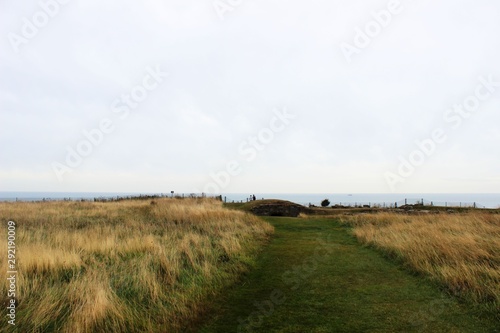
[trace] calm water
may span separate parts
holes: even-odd
[[[290,194],[278,193],[274,194],[264,193],[252,193],[244,194],[230,193],[223,195],[228,202],[237,201],[246,201],[249,196],[255,194],[258,199],[284,199],[304,205],[313,204],[318,206],[323,199],[329,199],[332,204],[342,204],[346,205],[363,204],[385,204],[389,205],[397,202],[399,205],[404,204],[404,200],[408,198],[408,203],[414,203],[423,199],[426,204],[432,202],[437,205],[443,205],[447,202],[449,205],[470,204],[475,203],[479,206],[483,206],[489,208],[500,208],[500,193],[477,194],[467,193],[448,193],[396,194],[392,193],[384,194],[361,194],[357,193],[349,194],[328,193],[316,194]],[[144,193],[130,192],[126,193],[108,192],[0,192],[0,201],[13,201],[17,200],[28,201],[47,199],[61,200],[65,198],[71,198],[72,200],[89,199],[100,197],[110,198],[120,196],[126,196],[144,194],[161,194],[163,193]],[[170,192],[165,192],[163,195],[169,196]]]

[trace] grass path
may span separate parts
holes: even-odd
[[[347,228],[330,219],[267,218],[275,227],[275,236],[260,256],[257,267],[243,279],[241,283],[228,290],[221,300],[217,300],[216,308],[207,324],[198,331],[203,333],[218,332],[322,332],[498,332],[499,323],[495,323],[492,319],[480,318],[471,310],[449,297],[424,279],[410,274],[397,265],[371,249],[360,246]]]

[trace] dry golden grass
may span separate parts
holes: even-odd
[[[0,214],[2,221],[16,221],[16,237],[18,273],[18,303],[16,324],[21,332],[94,332],[98,331],[119,332],[176,332],[188,329],[204,311],[209,299],[238,278],[252,263],[257,250],[274,230],[270,225],[255,217],[242,212],[224,209],[221,203],[213,200],[185,199],[161,199],[153,201],[127,201],[107,203],[73,202],[15,203],[0,203]],[[0,248],[0,295],[7,295],[6,272],[7,249],[5,245]],[[7,228],[5,224],[0,231],[0,238],[7,241]]]
[[[414,271],[425,274],[448,288],[452,293],[469,301],[473,304],[480,304],[500,316],[500,215],[485,213],[410,215],[391,213],[380,213],[378,214],[363,214],[341,218],[345,222],[354,227],[353,231],[355,235],[361,242],[378,248],[402,261]]]

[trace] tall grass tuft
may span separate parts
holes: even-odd
[[[180,332],[189,331],[210,306],[211,297],[220,293],[223,289],[236,281],[241,274],[253,265],[256,253],[273,231],[270,225],[251,215],[223,208],[221,203],[215,200],[185,199],[181,200],[164,198],[150,202],[126,201],[107,203],[78,202],[0,203],[0,215],[5,224],[0,231],[1,246],[0,251],[0,295],[7,295],[6,271],[7,263],[7,220],[16,221],[17,271],[17,328],[19,332]],[[7,325],[2,325],[0,331],[8,331]]]
[[[465,300],[471,304],[479,305],[484,309],[491,311],[500,318],[500,215],[485,213],[451,214],[407,215],[392,213],[356,215],[342,218],[344,222],[352,226],[354,234],[362,243],[373,246],[398,259],[411,269],[419,273],[424,274],[444,286],[453,294]]]

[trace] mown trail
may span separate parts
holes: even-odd
[[[199,332],[408,332],[498,332],[499,323],[487,318],[480,318],[470,309],[451,298],[421,277],[414,276],[373,250],[359,245],[347,228],[342,226],[332,219],[267,218],[275,227],[275,236],[259,257],[258,266],[237,285],[227,291],[223,298],[217,301],[216,309]]]

